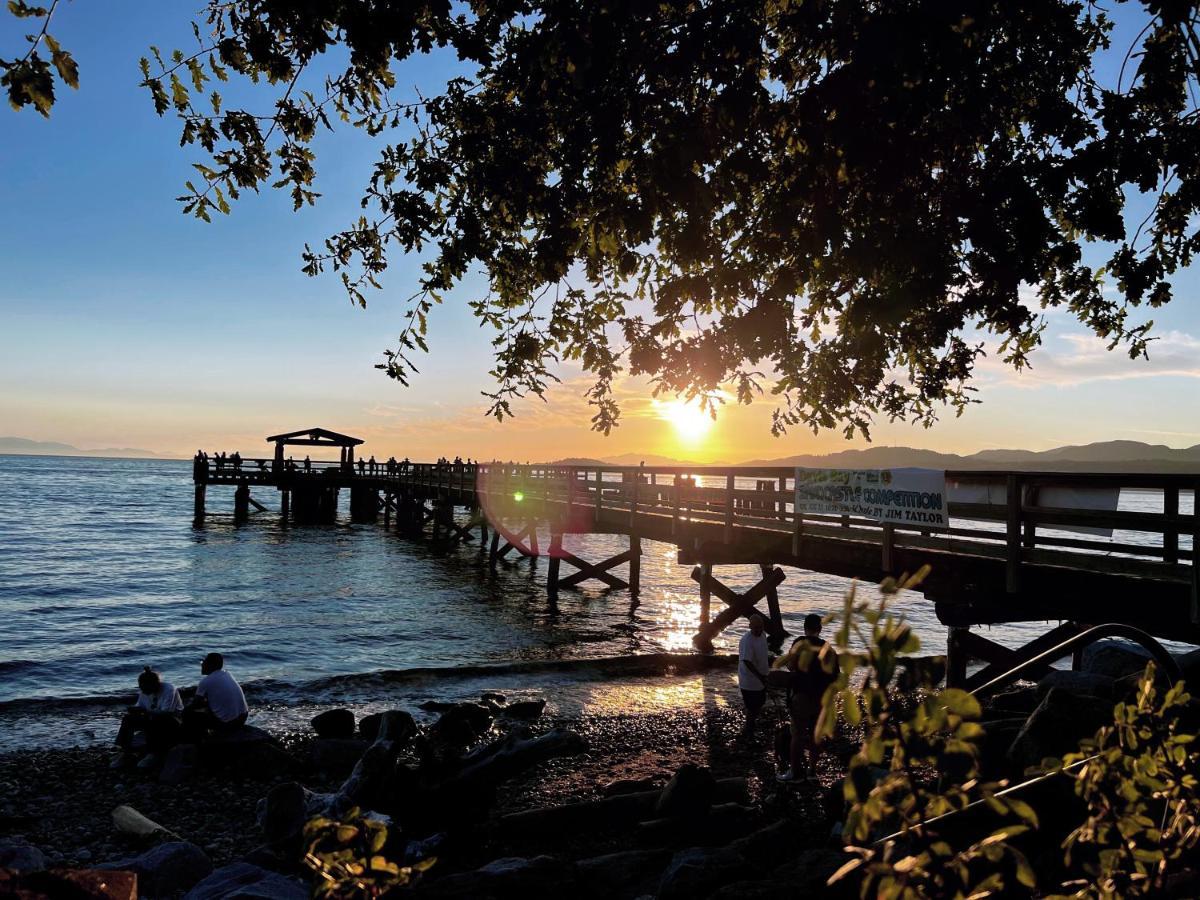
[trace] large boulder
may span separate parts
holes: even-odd
[[[686,899],[705,897],[724,885],[749,878],[753,873],[753,869],[741,855],[727,847],[693,847],[676,853],[662,875],[656,896],[660,900]]]
[[[1141,674],[1151,658],[1149,653],[1140,645],[1130,641],[1109,639],[1095,642],[1083,648],[1081,671],[1110,677],[1115,680],[1134,673]]]
[[[185,895],[184,900],[273,900],[306,900],[310,895],[309,887],[303,882],[245,861],[240,861],[217,869],[197,884]]]
[[[170,841],[152,848],[141,855],[104,864],[95,867],[104,870],[132,871],[137,875],[140,894],[149,897],[170,897],[188,890],[212,872],[211,861],[201,848],[194,844],[183,841]]]
[[[243,725],[238,729],[206,738],[198,747],[199,759],[204,765],[221,768],[236,768],[240,772],[254,776],[272,775],[292,770],[295,766],[295,761],[267,731],[250,725]]]
[[[350,709],[339,708],[322,712],[312,718],[310,723],[319,738],[340,739],[353,738],[356,725],[354,713]]]
[[[682,766],[672,777],[662,791],[655,806],[657,816],[677,818],[700,816],[704,815],[712,805],[716,791],[716,780],[709,769],[689,763]]]
[[[1008,751],[1008,758],[1012,764],[1022,770],[1037,766],[1047,757],[1059,758],[1065,754],[1077,750],[1081,739],[1093,735],[1100,727],[1113,721],[1113,701],[1052,688],[1024,724]]]
[[[0,869],[29,873],[42,871],[46,869],[48,864],[47,858],[41,850],[19,837],[0,839]]]
[[[1042,698],[1053,688],[1059,688],[1072,693],[1081,694],[1108,699],[1112,697],[1115,678],[1095,672],[1063,670],[1053,670],[1037,682],[1037,697]]]

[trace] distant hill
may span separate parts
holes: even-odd
[[[123,458],[160,458],[160,455],[152,451],[136,448],[108,448],[84,449],[65,443],[33,440],[25,438],[9,436],[5,437],[0,436],[0,454],[19,455],[42,455]]]
[[[1044,451],[1013,449],[984,450],[967,456],[903,447],[874,447],[862,450],[849,450],[823,455],[799,455],[776,459],[755,460],[742,464],[748,466],[793,466],[823,468],[882,468],[919,467],[968,470],[1001,469],[1037,471],[1200,472],[1200,445],[1179,449],[1127,440],[1115,440],[1084,445],[1066,446]]]
[[[904,447],[882,446],[845,450],[827,454],[806,454],[770,459],[757,459],[731,465],[756,467],[857,468],[861,469],[915,467],[940,469],[981,470],[1055,471],[1200,473],[1200,445],[1179,449],[1127,440],[1114,440],[1083,445],[1066,446],[1044,451],[1017,449],[990,449],[967,455]],[[604,465],[636,465],[643,461],[650,466],[728,466],[724,462],[701,463],[648,454],[627,453],[602,460],[591,458],[568,458],[558,460],[551,464],[582,467]]]

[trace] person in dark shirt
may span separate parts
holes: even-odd
[[[822,707],[822,700],[828,686],[836,681],[839,671],[837,653],[820,635],[822,624],[821,615],[813,613],[806,616],[804,622],[804,635],[793,642],[790,649],[776,664],[777,668],[784,668],[789,672],[788,685],[788,706],[790,722],[790,767],[778,776],[780,781],[789,782],[805,777],[811,781],[816,780],[816,759],[818,752],[815,732]]]

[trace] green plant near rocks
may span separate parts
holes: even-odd
[[[388,837],[386,823],[367,817],[356,807],[339,820],[321,817],[309,821],[305,826],[304,835],[306,850],[303,862],[318,875],[312,896],[329,900],[354,900],[383,897],[394,890],[411,886],[418,880],[421,874],[436,862],[434,857],[408,866],[401,866],[389,860],[383,853]]]
[[[831,883],[845,879],[857,880],[861,897],[884,898],[981,897],[1007,890],[1034,889],[1036,877],[1024,855],[1009,843],[1011,838],[1038,825],[1035,812],[1023,801],[996,796],[1003,784],[985,783],[978,778],[979,743],[983,735],[979,702],[965,690],[947,689],[901,707],[891,687],[901,655],[917,652],[920,642],[904,619],[888,610],[889,601],[901,591],[917,587],[928,573],[927,566],[912,576],[884,581],[877,606],[858,601],[854,588],[847,595],[835,640],[840,668],[837,681],[827,689],[817,729],[821,737],[831,735],[836,724],[838,699],[849,724],[863,726],[862,747],[851,760],[843,791],[849,807],[843,835],[852,858],[831,877]],[[944,817],[977,801],[984,801],[996,817],[996,829],[976,840],[964,839]],[[852,689],[851,681],[863,658],[851,649],[851,638],[868,648],[865,657],[866,678],[860,690]]]
[[[1154,663],[1149,663],[1142,677],[1134,701],[1116,704],[1113,724],[1102,727],[1092,739],[1083,740],[1079,751],[1064,758],[1063,766],[1075,766],[1076,792],[1087,804],[1087,818],[1069,835],[1065,843],[1067,865],[1082,876],[1064,885],[1064,898],[1114,898],[1158,895],[1168,889],[1170,879],[1200,858],[1200,749],[1195,732],[1197,711],[1182,681],[1162,692],[1156,684]]]

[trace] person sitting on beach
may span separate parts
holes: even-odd
[[[787,654],[776,661],[775,667],[788,670],[788,706],[790,722],[790,735],[789,768],[778,776],[780,781],[789,782],[799,779],[805,772],[809,781],[816,781],[816,759],[819,749],[815,734],[826,688],[837,679],[839,669],[836,651],[820,635],[822,624],[821,615],[811,613],[804,618],[804,635],[793,642]]]
[[[768,648],[764,619],[757,613],[749,617],[749,629],[742,637],[739,644],[738,681],[746,711],[745,724],[741,733],[742,738],[752,736],[757,718],[765,703],[767,694],[767,672],[769,668]]]
[[[214,652],[206,655],[201,664],[202,677],[197,686],[194,698],[184,712],[184,729],[192,742],[197,743],[209,734],[224,734],[237,730],[247,721],[248,707],[242,688],[229,672],[225,670],[223,656]]]
[[[132,762],[135,737],[139,732],[145,735],[146,755],[138,765],[145,769],[156,764],[160,755],[178,742],[181,721],[180,714],[184,707],[178,690],[170,683],[163,681],[159,673],[147,665],[137,678],[139,692],[135,704],[129,707],[122,720],[115,742],[123,753],[115,762],[116,767]]]

